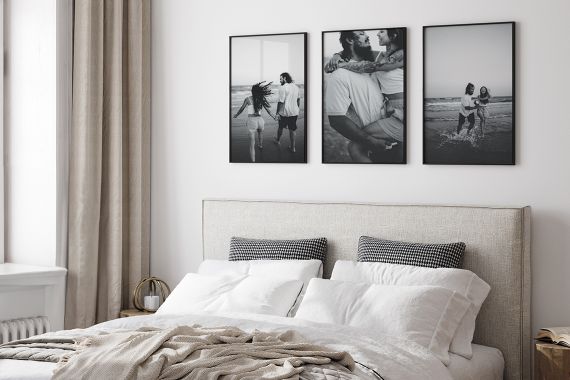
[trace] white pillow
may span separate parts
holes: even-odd
[[[204,260],[199,267],[198,273],[203,274],[217,275],[228,274],[234,275],[239,274],[246,275],[244,274],[276,278],[303,280],[303,288],[294,306],[289,314],[290,316],[294,315],[304,295],[305,291],[311,278],[322,278],[322,261],[318,260],[255,260],[239,261],[217,260]]]
[[[448,348],[454,333],[470,304],[466,298],[458,293],[441,287],[427,286],[389,286],[318,279],[312,279],[295,318],[318,322],[358,327],[385,334],[393,335],[414,341],[427,348],[447,366],[449,362]]]
[[[286,316],[294,304],[304,284],[299,280],[288,280],[277,278],[242,275],[227,275],[218,276],[188,273],[176,287],[155,314],[183,314],[199,312],[215,313],[232,312],[267,314],[281,316]]]
[[[319,260],[259,260],[239,261],[217,260],[205,260],[199,265],[198,274],[209,274],[213,275],[228,274],[246,274],[258,276],[273,277],[302,280],[306,286],[311,278],[322,277],[322,262]]]
[[[472,348],[471,344],[475,328],[476,318],[484,301],[490,290],[490,286],[471,271],[461,269],[443,268],[431,268],[375,262],[336,261],[331,278],[334,280],[360,282],[389,285],[424,285],[439,286],[460,293],[470,301],[470,306],[459,326],[451,343],[449,351],[469,359],[472,357]]]

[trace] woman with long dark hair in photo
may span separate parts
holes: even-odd
[[[248,118],[245,126],[248,128],[250,139],[250,144],[249,149],[251,161],[255,163],[255,157],[256,135],[257,137],[257,146],[261,151],[263,148],[263,134],[265,122],[261,114],[263,109],[275,120],[276,116],[271,113],[270,107],[271,107],[267,99],[272,93],[270,88],[272,81],[264,85],[265,81],[263,81],[253,85],[251,89],[251,95],[246,98],[238,111],[234,116],[236,119],[244,110],[247,107]]]
[[[477,110],[477,114],[480,119],[480,134],[483,138],[485,134],[485,129],[487,124],[487,120],[489,117],[489,111],[487,107],[491,97],[490,93],[486,86],[482,86],[480,89],[480,94],[476,99],[479,106]]]

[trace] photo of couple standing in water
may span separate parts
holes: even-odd
[[[323,32],[323,163],[406,163],[406,108],[405,104],[406,34],[406,28],[388,28],[371,30],[351,30]]]
[[[230,162],[257,163],[307,163],[306,144],[305,93],[306,71],[306,33],[244,36],[230,36]]]
[[[514,22],[501,23],[424,27],[424,164],[496,164],[511,165],[515,163],[514,126]]]

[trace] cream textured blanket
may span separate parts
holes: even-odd
[[[54,334],[21,340],[0,346],[0,358],[58,361],[59,365],[54,372],[53,379],[202,379],[232,379],[316,379],[320,380],[359,379],[351,373],[354,368],[354,361],[348,353],[329,350],[321,346],[300,342],[300,338],[292,331],[281,333],[246,332],[234,327],[212,328],[178,326],[167,329],[148,328],[87,336],[76,339],[59,338]]]

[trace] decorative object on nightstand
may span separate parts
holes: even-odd
[[[555,380],[570,379],[570,327],[557,327],[555,328],[540,329],[536,337],[534,360],[534,380]]]
[[[150,277],[142,280],[140,282],[135,289],[133,295],[133,304],[137,310],[147,312],[155,312],[168,296],[170,293],[170,288],[165,282],[155,277]]]

